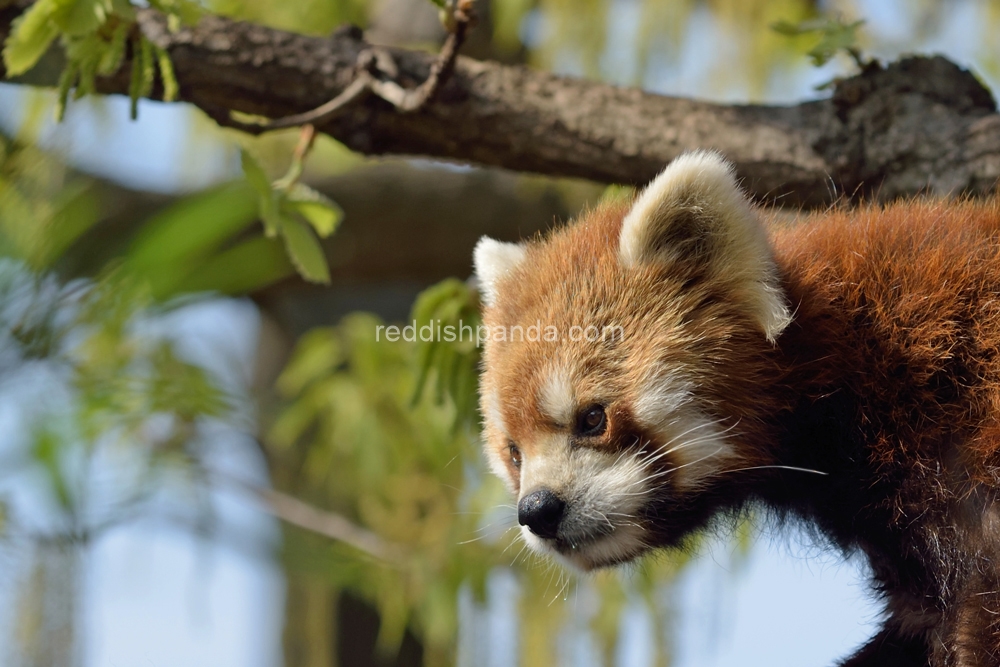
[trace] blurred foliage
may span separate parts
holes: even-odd
[[[184,198],[142,222],[124,259],[125,268],[138,279],[146,283],[154,297],[161,300],[178,295],[205,292],[217,292],[236,295],[255,291],[294,274],[294,269],[280,244],[272,240],[242,233],[257,221],[258,210],[253,191],[246,183],[231,183]]]
[[[0,255],[19,258],[36,271],[48,267],[76,240],[97,222],[99,214],[98,203],[94,194],[83,181],[68,178],[64,167],[30,143],[0,138]]]
[[[637,0],[628,3],[620,0],[493,0],[495,43],[509,53],[524,45],[528,48],[530,61],[542,68],[599,78],[629,85],[647,85],[656,72],[672,69],[699,43],[709,40],[715,45],[711,54],[704,53],[707,69],[698,93],[703,96],[714,96],[737,89],[752,101],[761,98],[770,79],[779,71],[794,64],[804,49],[801,42],[786,40],[767,28],[778,20],[795,23],[821,16],[815,2],[808,0]],[[706,36],[705,29],[710,27],[716,34]]]
[[[75,281],[64,284],[50,274],[33,273],[25,264],[9,258],[0,260],[0,368],[5,379],[2,388],[7,401],[13,383],[26,381],[26,394],[32,393],[30,376],[50,378],[38,389],[49,396],[42,405],[31,405],[26,424],[29,440],[21,456],[46,479],[56,513],[44,520],[50,530],[54,526],[70,539],[87,540],[94,532],[131,518],[136,505],[156,491],[153,476],[164,465],[171,470],[182,470],[199,459],[192,447],[199,422],[227,414],[228,399],[203,369],[184,360],[171,340],[151,333],[148,322],[154,316],[148,294],[120,271],[113,271],[95,281]],[[89,460],[97,456],[119,456],[129,461],[134,474],[119,476],[114,488],[93,488]],[[95,505],[94,494],[103,498]],[[16,531],[26,526],[7,526]]]
[[[17,549],[28,549],[31,576],[16,583],[18,619],[17,631],[3,643],[4,660],[16,659],[15,664],[75,665],[79,649],[75,635],[81,553],[107,531],[157,511],[156,495],[181,483],[204,489],[204,471],[200,433],[207,421],[225,418],[231,412],[231,401],[204,369],[185,360],[173,341],[155,333],[156,314],[146,293],[121,271],[112,271],[96,280],[64,283],[51,274],[32,271],[23,261],[0,257],[0,399],[9,413],[5,415],[6,442],[2,452],[6,485],[0,541],[6,555]],[[215,513],[204,493],[194,493],[191,509],[199,514],[198,522],[208,522]],[[11,483],[22,482],[20,492],[12,491]]]
[[[457,279],[449,279],[425,290],[417,300],[413,308],[412,321],[416,336],[418,367],[413,405],[419,405],[427,387],[432,386],[435,404],[442,404],[449,400],[455,409],[454,428],[471,427],[479,421],[476,406],[478,366],[478,339],[481,322],[478,292]]]
[[[206,4],[211,12],[276,28],[294,31],[304,34],[319,35],[328,34],[344,22],[366,27],[372,2],[368,0],[298,0],[294,2],[277,2],[273,0],[207,0]]]
[[[862,61],[857,45],[858,38],[857,33],[858,28],[864,24],[863,20],[848,22],[834,18],[819,18],[804,21],[794,24],[787,21],[779,21],[771,25],[773,30],[785,36],[794,37],[805,35],[814,35],[818,36],[818,42],[807,53],[815,66],[820,67],[824,65],[842,50],[847,53],[858,62]]]
[[[515,513],[504,488],[480,466],[474,397],[478,350],[473,341],[420,342],[420,326],[477,325],[476,293],[458,281],[447,281],[427,291],[416,304],[410,330],[393,343],[386,339],[384,324],[369,314],[352,315],[335,327],[314,330],[301,339],[277,386],[289,403],[275,418],[266,440],[275,484],[368,528],[406,556],[397,561],[383,561],[349,547],[292,529],[286,530],[285,559],[290,576],[325,582],[332,590],[346,590],[374,604],[382,620],[380,644],[390,655],[398,646],[406,627],[413,628],[424,643],[426,665],[452,665],[458,628],[458,591],[470,586],[477,600],[485,598],[487,577],[498,568],[513,568],[521,584],[518,625],[522,638],[520,664],[529,667],[555,664],[558,637],[569,614],[566,591],[580,584],[570,574],[537,565],[518,538]],[[628,598],[640,599],[658,620],[667,614],[657,588],[681,566],[678,560],[659,560],[629,573],[601,572],[582,585],[595,587],[603,602],[590,625],[606,656],[612,655],[617,639],[621,612]],[[660,664],[666,664],[666,642],[660,645]]]

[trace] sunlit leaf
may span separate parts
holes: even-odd
[[[179,85],[175,75],[172,62],[169,55],[166,50],[156,47],[155,51],[160,73],[160,77],[163,84],[163,101],[171,102],[176,100],[179,90]]]
[[[174,293],[214,291],[230,295],[242,295],[252,293],[294,275],[296,271],[281,243],[276,240],[258,236],[242,242],[207,259],[181,281],[174,286]]]
[[[321,193],[300,183],[296,183],[288,192],[286,199],[287,205],[294,211],[306,219],[320,236],[325,238],[332,234],[343,218],[343,211],[337,204]]]
[[[93,32],[105,22],[110,8],[106,0],[57,0],[55,9],[52,13],[52,20],[61,32],[71,36],[88,34]]]
[[[128,263],[136,269],[144,271],[161,270],[171,264],[186,263],[206,256],[235,234],[247,228],[256,220],[257,212],[252,192],[242,182],[236,182],[183,199],[156,214],[142,224],[141,229],[128,253]]]
[[[263,169],[248,151],[241,149],[241,163],[244,175],[251,186],[258,196],[258,213],[263,224],[267,237],[275,237],[280,231],[282,224],[280,213],[280,194],[273,189],[271,183]]]
[[[38,0],[13,22],[10,36],[6,40],[3,52],[4,62],[8,76],[16,76],[24,73],[33,67],[40,57],[46,52],[53,41],[59,34],[59,29],[51,19],[56,4],[54,0]]]
[[[325,256],[319,242],[313,232],[304,224],[292,218],[284,217],[281,221],[281,232],[290,257],[302,277],[309,281],[326,284],[330,282],[329,270]]]

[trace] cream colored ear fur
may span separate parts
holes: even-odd
[[[523,260],[526,254],[526,248],[521,244],[502,242],[483,236],[476,245],[473,255],[475,273],[480,285],[480,291],[485,305],[491,305],[495,302],[497,293],[496,288],[498,282],[504,277],[512,273]]]
[[[646,262],[690,261],[703,263],[713,276],[733,286],[772,344],[792,319],[782,291],[766,234],[745,196],[736,183],[733,167],[718,152],[696,151],[679,156],[644,189],[625,218],[619,241],[619,258],[626,267]]]

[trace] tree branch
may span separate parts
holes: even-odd
[[[401,546],[387,542],[376,534],[356,524],[339,514],[320,509],[294,497],[273,489],[259,486],[238,480],[234,477],[216,473],[215,478],[256,498],[270,514],[286,523],[327,538],[342,542],[378,560],[392,564],[404,563],[405,551]]]
[[[644,183],[681,151],[702,147],[717,148],[733,160],[751,195],[791,205],[821,206],[847,193],[886,199],[928,190],[937,194],[991,191],[1000,175],[1000,121],[989,93],[968,73],[942,58],[911,58],[837,83],[833,98],[793,106],[721,105],[670,97],[458,57],[451,76],[432,102],[414,113],[401,113],[375,95],[354,101],[318,128],[360,153],[420,155],[559,176],[581,177],[601,182]],[[197,26],[171,34],[162,15],[142,9],[138,19],[144,35],[169,52],[181,87],[180,98],[205,110],[222,125],[237,125],[229,111],[279,118],[313,109],[345,92],[353,82],[359,54],[370,47],[356,27],[342,28],[328,38],[308,37],[210,16]],[[399,49],[388,50],[399,69],[395,83],[412,90],[428,79],[436,55]],[[116,75],[98,82],[101,92],[124,95],[128,89],[128,64]],[[9,28],[10,10],[0,14],[0,33]]]

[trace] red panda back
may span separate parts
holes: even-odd
[[[773,225],[773,246],[800,329],[831,348],[830,369],[858,369],[850,383],[869,404],[865,410],[882,434],[870,447],[878,465],[918,465],[940,455],[946,432],[964,431],[973,437],[962,443],[960,456],[969,467],[970,479],[995,484],[999,444],[996,419],[1000,413],[1000,205],[996,199],[984,202],[910,201],[883,206],[833,210],[790,225]],[[794,330],[788,340],[781,341],[781,349],[793,347]]]

